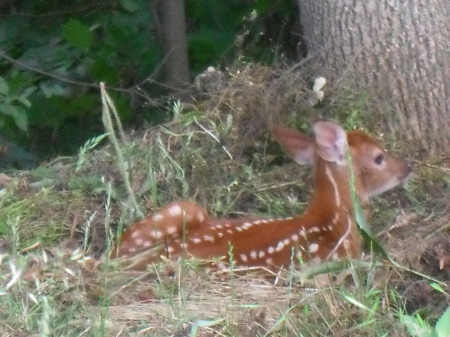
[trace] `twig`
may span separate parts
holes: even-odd
[[[233,159],[233,158],[231,154],[229,152],[217,137],[212,132],[208,130],[197,121],[198,120],[194,118],[195,123],[204,131],[208,134],[215,140],[220,144],[223,149],[227,154],[232,161]]]
[[[74,85],[82,86],[90,88],[100,89],[99,85],[94,83],[75,81],[68,78],[33,67],[30,66],[22,62],[16,60],[7,55],[4,51],[0,49],[0,58],[2,58],[19,68],[27,70],[31,72],[39,74],[49,78],[53,78],[62,82],[67,83]],[[127,93],[131,95],[139,96],[146,100],[147,104],[151,101],[153,106],[157,106],[161,104],[156,100],[152,99],[139,87],[146,82],[154,81],[152,79],[161,67],[165,59],[163,59],[160,64],[151,75],[146,78],[139,83],[134,85],[130,88],[126,89],[120,88],[108,88],[117,92]],[[159,85],[163,86],[162,84]]]

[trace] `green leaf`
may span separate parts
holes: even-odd
[[[7,83],[4,78],[0,76],[0,95],[8,95],[9,91],[9,88]]]
[[[2,221],[0,221],[0,234],[4,235],[5,234],[7,233],[8,226],[6,222]]]
[[[182,114],[177,117],[179,117],[181,122],[185,127],[190,125],[191,124],[197,120],[195,119],[200,119],[203,115],[203,113],[202,112],[198,110],[194,110],[185,114]]]
[[[23,72],[17,70],[13,70],[9,76],[8,81],[9,91],[11,95],[18,95],[27,97],[31,94],[36,91],[37,87],[33,83],[37,78],[36,74],[34,74]],[[41,56],[34,56],[39,59]]]
[[[446,311],[444,313],[439,319],[436,324],[435,329],[438,337],[446,337],[450,336],[450,307],[448,307]]]
[[[352,297],[344,294],[342,296],[348,301],[357,307],[363,310],[370,311],[370,309],[365,305],[359,301]]]
[[[206,320],[200,320],[198,321],[192,326],[190,336],[192,337],[196,337],[198,333],[198,328],[201,327],[207,327],[211,326],[216,325],[225,320],[223,319],[219,319],[217,320],[212,321]]]
[[[0,112],[4,114],[5,115],[12,116],[16,114],[16,107],[10,104],[6,103],[0,103]]]
[[[411,336],[416,337],[428,337],[432,336],[433,329],[425,322],[421,320],[419,316],[416,318],[412,317],[408,315],[401,315],[400,318],[401,323],[406,327]]]
[[[90,73],[97,82],[101,82],[100,81],[108,83],[109,85],[113,85],[118,83],[120,79],[118,74],[117,69],[109,65],[105,59],[101,58],[101,59],[96,60],[93,64],[91,68]]]
[[[49,98],[53,96],[63,96],[67,93],[67,89],[60,84],[55,82],[42,82],[38,85],[45,97]]]
[[[255,4],[255,9],[258,13],[263,14],[267,14],[273,6],[273,1],[271,0],[257,0]]]
[[[28,97],[32,94],[36,92],[37,88],[36,86],[31,86],[27,87],[21,92],[19,96],[28,100]]]
[[[446,292],[441,285],[442,284],[434,283],[434,282],[430,284],[431,287],[437,291],[443,294],[446,294]]]
[[[314,264],[310,265],[306,264],[300,269],[300,280],[302,284],[309,279],[318,275],[339,272],[350,269],[353,270],[368,270],[373,268],[374,264],[370,262],[359,260],[351,260],[349,261],[339,261],[323,262],[318,264]]]
[[[120,3],[123,8],[127,11],[131,13],[135,13],[139,8],[139,5],[137,1],[133,0],[120,0]]]
[[[352,159],[349,151],[347,154],[347,159],[349,163],[349,167],[351,175],[350,184],[351,193],[354,207],[355,211],[355,219],[357,223],[360,233],[363,237],[366,243],[369,243],[372,249],[377,253],[378,253],[385,259],[392,262],[390,258],[382,245],[374,238],[372,234],[368,223],[365,214],[364,209],[357,195],[356,194],[354,176]]]
[[[364,230],[367,234],[371,236],[372,235],[364,210],[360,201],[357,197],[353,202],[353,203],[355,210],[355,218],[357,222],[360,229]]]
[[[29,108],[31,107],[31,102],[24,96],[18,96],[16,97],[17,101],[18,101],[26,107]]]
[[[364,239],[365,242],[369,244],[373,251],[381,255],[382,258],[387,260],[391,262],[393,262],[382,245],[369,233],[365,231],[362,227],[358,226],[360,231],[360,233]]]
[[[27,114],[25,110],[19,107],[17,107],[13,105],[4,103],[0,103],[0,112],[13,118],[18,128],[25,132],[27,132],[28,122]]]
[[[19,107],[16,108],[16,113],[13,117],[18,128],[25,132],[28,132],[28,118],[27,113],[23,108]]]
[[[69,19],[67,23],[63,27],[63,36],[68,42],[74,46],[83,50],[89,49],[92,45],[93,39],[93,35],[89,28],[85,25],[79,21],[74,19]]]

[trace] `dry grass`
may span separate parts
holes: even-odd
[[[116,232],[134,221],[135,215],[118,166],[125,165],[141,211],[149,213],[170,201],[181,198],[192,200],[207,208],[212,215],[233,217],[248,214],[286,216],[302,213],[311,188],[310,170],[299,166],[286,159],[267,131],[270,124],[280,122],[306,129],[313,119],[332,118],[350,129],[364,123],[365,97],[343,86],[325,89],[325,101],[311,107],[310,75],[295,70],[246,65],[216,76],[203,83],[201,100],[183,106],[170,106],[175,115],[171,122],[156,128],[129,133],[127,142],[122,145],[124,163],[119,163],[115,152],[109,143],[98,149],[84,152],[77,158],[60,158],[34,171],[18,176],[2,190],[0,197],[0,253],[0,307],[0,334],[6,336],[95,336],[100,335],[135,336],[383,336],[409,336],[399,321],[400,311],[412,313],[418,311],[433,323],[449,304],[450,250],[448,195],[450,178],[448,159],[429,159],[425,162],[416,162],[416,175],[406,189],[399,188],[374,202],[372,224],[389,253],[398,261],[441,281],[435,285],[427,279],[381,263],[369,268],[350,268],[352,273],[327,286],[320,286],[318,282],[301,283],[302,275],[296,270],[275,275],[263,270],[234,270],[225,274],[206,267],[199,261],[166,261],[142,273],[124,273],[116,263],[105,263],[100,257],[110,244]]]

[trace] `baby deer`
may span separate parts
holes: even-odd
[[[130,267],[141,268],[160,259],[161,254],[172,259],[182,256],[192,256],[202,259],[223,258],[225,262],[233,260],[236,266],[263,266],[273,269],[289,266],[292,262],[305,261],[317,262],[345,258],[357,258],[361,255],[362,239],[358,231],[354,216],[354,206],[351,194],[351,176],[347,154],[349,150],[352,159],[355,191],[363,205],[368,203],[370,198],[393,188],[406,180],[409,176],[412,170],[406,161],[389,153],[376,141],[361,131],[352,131],[347,133],[338,125],[331,122],[318,122],[313,125],[314,138],[277,125],[272,131],[275,137],[283,146],[288,154],[299,164],[314,163],[314,191],[305,213],[301,216],[282,218],[271,218],[216,219],[210,218],[205,210],[196,204],[184,201],[175,201],[156,213],[135,224],[125,231],[111,254],[112,258],[133,256],[151,249],[152,253]]]

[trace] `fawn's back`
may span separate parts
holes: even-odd
[[[391,189],[407,179],[412,170],[406,161],[389,153],[376,141],[363,132],[353,131],[346,133],[339,125],[329,122],[318,122],[313,126],[314,138],[280,126],[274,127],[272,131],[277,140],[282,144],[286,151],[298,164],[314,164],[314,191],[305,213],[295,217],[266,219],[257,218],[227,219],[214,219],[209,217],[205,210],[195,204],[184,201],[175,201],[156,213],[135,224],[124,232],[116,248],[111,252],[111,257],[129,257],[152,249],[151,253],[131,267],[143,267],[158,260],[161,255],[171,258],[191,255],[202,259],[223,258],[225,262],[233,261],[235,265],[250,266],[265,266],[271,268],[286,267],[299,261],[310,261],[315,262],[345,258],[356,258],[360,256],[362,243],[354,217],[354,208],[351,193],[351,173],[347,156],[349,150],[352,160],[355,192],[363,204],[367,204],[370,198]]]

